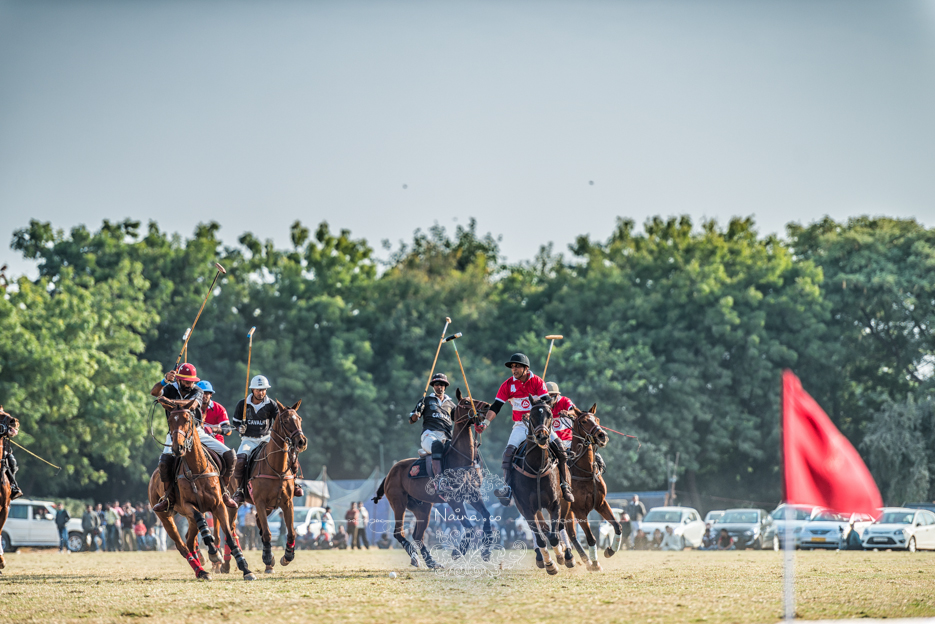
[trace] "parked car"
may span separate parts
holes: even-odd
[[[11,503],[9,514],[1,536],[3,552],[13,552],[20,547],[59,547],[59,535],[55,520],[54,502],[21,498]],[[68,550],[78,552],[84,548],[83,533],[80,518],[72,518],[66,526],[68,533]]]
[[[935,513],[928,510],[908,508],[884,508],[879,519],[864,529],[861,535],[864,548],[877,550],[882,549],[905,549],[911,552],[923,549],[935,549]]]
[[[793,532],[793,540],[801,531],[803,527],[822,508],[808,505],[790,505],[782,504],[769,514],[773,521],[765,533],[765,545],[771,545],[775,551],[785,547],[785,531],[790,527]],[[793,513],[792,521],[786,521],[786,511],[790,507]]]
[[[612,544],[611,540],[616,537],[613,527],[608,521],[602,518],[598,530],[596,537],[598,545],[607,544]],[[611,510],[615,518],[620,522],[623,514],[623,509],[621,508],[612,507]],[[580,528],[576,530],[580,533],[581,532]]]
[[[321,532],[322,515],[326,512],[323,507],[296,507],[294,510],[294,524],[297,535],[301,537],[310,534],[312,539],[317,540]],[[329,523],[329,528],[328,533],[334,536],[335,528],[333,523]]]
[[[655,530],[659,529],[664,535],[666,526],[672,527],[674,535],[682,537],[684,543],[694,548],[700,548],[705,530],[705,525],[697,511],[693,508],[674,506],[669,507],[657,507],[651,509],[640,523],[639,527],[651,539]]]
[[[731,509],[725,511],[724,515],[713,525],[712,529],[718,535],[723,528],[734,540],[736,549],[744,549],[749,548],[762,549],[766,543],[765,533],[773,520],[764,509]]]
[[[709,524],[713,525],[715,523],[724,515],[725,511],[723,510],[713,510],[708,512],[705,516],[704,521],[705,525]]]
[[[873,518],[866,514],[841,514],[826,509],[819,511],[807,522],[803,525],[801,530],[796,536],[796,547],[802,549],[837,549],[841,548],[851,530],[856,530],[858,535],[873,522]]]

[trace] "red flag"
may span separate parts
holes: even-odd
[[[785,501],[791,504],[817,505],[844,513],[866,513],[875,516],[883,505],[879,491],[868,469],[855,449],[810,395],[805,392],[799,379],[787,369],[783,375],[783,433]]]

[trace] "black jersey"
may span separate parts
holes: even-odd
[[[436,395],[432,394],[419,402],[422,404],[423,432],[428,430],[442,432],[450,439],[453,434],[453,423],[451,415],[456,405],[453,401],[447,394],[440,400]]]
[[[246,419],[244,413],[245,400],[239,401],[231,414],[229,414],[233,426],[236,430],[245,425],[246,429],[242,437],[260,438],[268,434],[278,414],[278,405],[267,396],[260,405],[256,405],[250,400],[246,401]]]
[[[191,400],[196,400],[196,404],[192,410],[196,420],[199,424],[203,421],[202,408],[203,390],[197,386],[193,384],[188,391],[182,390],[177,381],[163,387],[161,396],[171,400],[180,400],[184,401]],[[172,410],[169,408],[165,408],[167,418]]]

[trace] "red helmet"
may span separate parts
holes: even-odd
[[[195,382],[201,381],[199,377],[198,379],[196,368],[192,364],[186,363],[181,365],[177,372],[176,377],[178,379]]]

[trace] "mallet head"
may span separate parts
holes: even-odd
[[[191,327],[190,327],[186,329],[182,338],[183,341],[187,340],[191,332]]]
[[[443,342],[447,342],[458,339],[458,338],[462,337],[462,333],[458,332],[447,337],[443,340]]]
[[[247,335],[252,338],[253,335],[256,329],[256,328],[254,325],[249,331]]]
[[[558,340],[563,339],[563,335],[548,335],[544,337],[546,338],[544,339],[551,340]]]
[[[215,265],[219,272],[226,275],[227,273],[226,269],[216,262]]]

